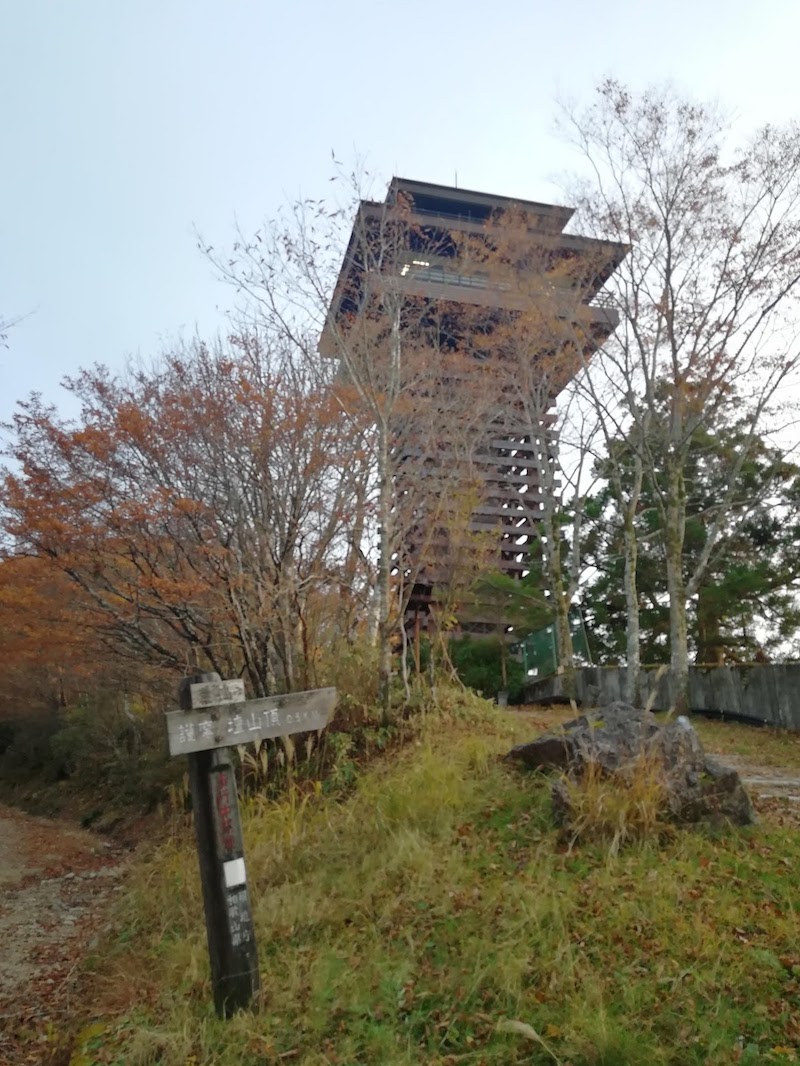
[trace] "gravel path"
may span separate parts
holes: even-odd
[[[778,798],[790,803],[800,804],[800,773],[779,767],[766,767],[760,766],[740,756],[728,753],[718,756],[720,760],[738,771],[750,793],[765,799]]]
[[[762,766],[741,756],[730,753],[717,755],[721,762],[737,770],[752,800],[757,813],[781,825],[800,829],[800,773],[794,769],[772,766]]]
[[[53,1046],[53,1035],[69,1022],[73,1007],[76,966],[107,921],[108,906],[124,869],[123,855],[114,846],[90,834],[58,822],[34,817],[0,806],[0,1066],[19,1066],[46,1061],[47,1050]]]

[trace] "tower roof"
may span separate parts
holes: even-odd
[[[359,279],[364,271],[363,247],[372,223],[377,222],[380,230],[380,219],[402,196],[408,201],[409,217],[423,233],[457,232],[478,233],[493,219],[507,211],[517,211],[532,246],[568,256],[585,264],[583,301],[591,302],[628,252],[626,245],[563,232],[575,212],[574,208],[425,182],[395,176],[390,180],[385,201],[361,200],[330,305],[330,313],[335,321],[352,300],[352,292],[360,290]],[[462,302],[487,303],[477,288],[463,289],[457,293],[446,294],[442,285],[430,285],[430,295]],[[326,355],[335,355],[327,324],[323,330],[319,349]],[[608,332],[617,324],[616,316],[610,312],[598,310],[599,319],[607,320]]]
[[[413,201],[415,214],[428,214],[456,218],[486,219],[494,212],[514,207],[522,210],[529,215],[537,230],[554,234],[561,233],[574,214],[573,208],[447,186],[397,177],[393,177],[388,187],[387,202],[393,202],[399,191],[409,195]]]

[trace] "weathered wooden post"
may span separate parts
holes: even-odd
[[[166,714],[169,749],[172,755],[187,754],[215,1007],[221,1018],[249,1005],[259,987],[258,959],[248,889],[234,769],[230,755],[232,745],[324,728],[330,718],[336,703],[336,689],[323,689],[245,701],[243,680],[222,681],[216,672],[184,677],[179,689],[180,710]]]
[[[188,765],[215,1007],[218,1015],[224,1017],[250,1004],[259,987],[258,959],[245,868],[242,835],[234,770],[230,757],[230,747],[188,753]],[[208,708],[210,712],[227,702],[225,691],[210,692],[221,681],[217,673],[203,673],[183,680],[179,689],[179,705],[185,713],[196,708],[191,691],[206,684],[212,699],[221,701]],[[195,732],[184,729],[184,737]]]

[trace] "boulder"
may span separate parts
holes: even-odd
[[[676,822],[728,821],[738,825],[751,824],[755,819],[751,802],[737,772],[706,755],[699,737],[688,719],[682,716],[661,726],[651,713],[622,702],[615,702],[568,722],[559,730],[512,749],[506,757],[533,769],[562,770],[562,777],[554,784],[552,792],[554,814],[558,825],[568,825],[570,818],[569,789],[565,787],[563,774],[579,780],[590,764],[606,775],[629,775],[640,755],[652,758],[661,769],[665,814]]]
[[[558,732],[547,734],[531,742],[514,747],[507,757],[523,762],[530,769],[577,769],[588,761],[593,761],[608,771],[614,771],[639,753],[645,743],[659,731],[658,722],[650,712],[636,709],[629,704],[618,701],[565,723]]]

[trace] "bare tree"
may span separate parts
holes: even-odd
[[[0,314],[0,346],[7,346],[7,342],[9,330],[21,321],[24,316],[19,316],[15,318],[10,318],[4,315]]]
[[[302,201],[285,218],[266,225],[250,238],[239,237],[229,257],[204,248],[221,275],[243,293],[247,313],[255,314],[298,347],[316,330],[322,354],[337,365],[343,420],[365,418],[372,428],[367,436],[374,468],[374,516],[378,537],[376,589],[381,701],[385,716],[389,716],[393,636],[401,630],[405,603],[438,531],[452,523],[454,493],[458,493],[484,411],[481,390],[464,387],[472,354],[461,342],[455,325],[461,310],[449,300],[432,298],[418,287],[408,272],[415,261],[437,252],[440,242],[450,240],[413,221],[409,202],[401,193],[382,202],[359,199],[357,179],[351,178],[348,186],[358,199],[351,232],[345,240],[341,225],[346,216],[338,207]],[[347,249],[340,269],[341,246]]]
[[[595,473],[606,478],[611,484],[621,517],[623,556],[623,580],[626,608],[626,667],[625,698],[634,705],[638,704],[640,696],[640,672],[641,668],[639,599],[637,576],[639,524],[638,520],[643,488],[644,466],[642,447],[634,448],[630,464],[618,461],[619,433],[626,418],[627,405],[620,401],[620,385],[615,373],[619,369],[613,353],[616,349],[612,343],[607,361],[597,360],[591,366],[587,363],[576,382],[578,390],[587,400],[595,415],[599,447],[595,455]],[[652,413],[644,410],[633,431],[648,437]]]
[[[575,382],[583,376],[588,362],[616,324],[616,316],[595,302],[595,295],[626,250],[612,242],[562,234],[542,225],[529,208],[518,206],[497,215],[479,237],[469,237],[462,256],[502,294],[489,323],[473,331],[472,344],[476,357],[484,361],[483,387],[492,396],[491,435],[507,442],[514,465],[506,472],[504,520],[510,522],[520,561],[540,553],[556,632],[559,670],[565,675],[567,693],[575,695],[574,659],[569,611],[579,588],[582,569],[582,526],[585,498],[592,490],[592,471],[600,429]],[[556,209],[568,218],[570,209]]]
[[[737,481],[761,427],[774,428],[783,391],[796,374],[799,359],[795,331],[800,261],[800,129],[766,127],[736,151],[727,146],[725,125],[714,109],[682,99],[671,91],[648,91],[636,97],[616,81],[605,81],[595,104],[583,111],[565,110],[564,128],[590,165],[592,178],[583,185],[578,198],[581,224],[596,236],[628,244],[630,252],[608,286],[623,323],[600,357],[593,360],[593,394],[602,424],[613,436],[624,430],[639,452],[633,484],[616,484],[625,501],[626,593],[628,601],[630,669],[638,657],[635,518],[643,475],[652,481],[663,530],[670,609],[671,664],[678,708],[686,708],[688,687],[687,602],[695,595],[736,492]],[[729,490],[709,524],[706,545],[690,574],[685,570],[686,462],[693,440],[701,430],[720,422],[732,410],[750,426],[727,471]],[[655,441],[655,426],[666,426],[667,439]]]

